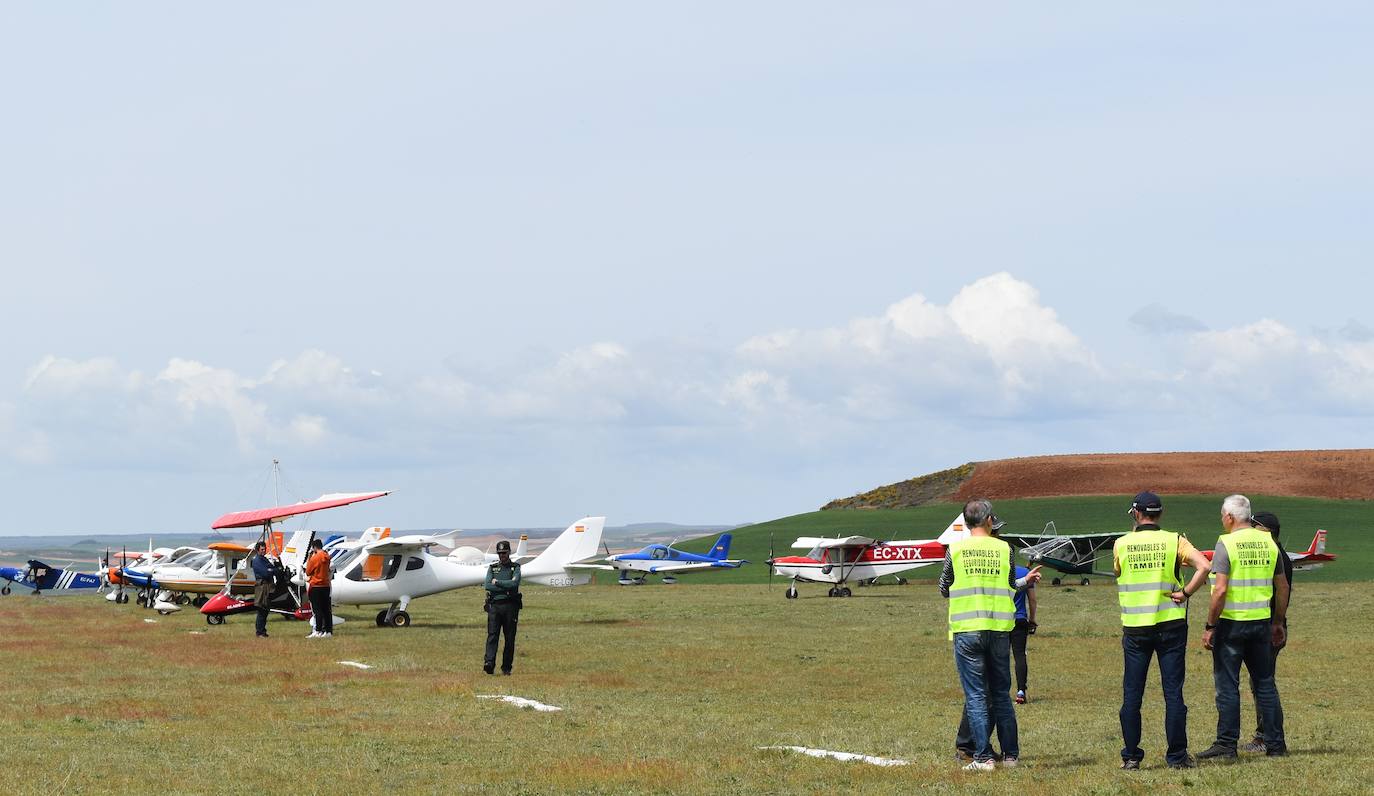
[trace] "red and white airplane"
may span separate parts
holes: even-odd
[[[792,548],[809,550],[806,555],[770,557],[768,561],[772,572],[792,579],[785,594],[786,599],[795,599],[798,595],[796,584],[800,581],[831,584],[828,597],[851,597],[851,590],[846,584],[851,580],[863,581],[943,562],[946,547],[937,540],[878,541],[865,536],[850,536],[841,538],[802,537],[793,542]]]

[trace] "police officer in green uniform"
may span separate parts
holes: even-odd
[[[1272,647],[1281,647],[1286,641],[1285,623],[1289,592],[1278,548],[1269,533],[1253,528],[1251,503],[1244,495],[1233,495],[1222,501],[1221,520],[1226,533],[1219,538],[1213,557],[1212,570],[1215,576],[1208,619],[1202,639],[1204,647],[1213,651],[1213,667],[1218,715],[1217,736],[1212,746],[1198,755],[1200,759],[1236,758],[1240,729],[1239,675],[1242,661],[1249,673],[1262,717],[1266,755],[1283,756],[1287,754],[1281,703],[1275,683]]]
[[[487,594],[485,609],[488,613],[488,628],[483,669],[488,674],[494,674],[497,649],[501,633],[505,634],[505,642],[502,658],[502,675],[508,675],[512,673],[518,617],[522,602],[519,586],[521,577],[519,564],[512,561],[510,557],[511,546],[508,540],[500,540],[496,547],[498,561],[490,565],[483,584]]]
[[[1011,687],[1010,634],[1015,624],[1014,593],[1040,580],[1039,565],[1021,580],[1015,577],[1012,551],[1007,542],[991,534],[997,520],[987,499],[974,499],[965,504],[963,512],[964,524],[971,535],[949,546],[939,584],[941,594],[949,600],[949,636],[953,640],[955,662],[965,696],[965,709],[971,732],[975,758],[963,768],[972,771],[988,771],[996,768],[990,740],[991,726],[995,724],[1005,767],[1017,766],[1019,758],[1018,728],[1009,693]]]
[[[1115,540],[1113,554],[1123,635],[1123,700],[1119,715],[1124,742],[1121,769],[1138,770],[1145,754],[1141,747],[1141,709],[1151,658],[1157,656],[1165,703],[1166,765],[1174,769],[1194,768],[1194,760],[1188,753],[1187,708],[1183,695],[1187,641],[1186,599],[1203,587],[1210,567],[1204,556],[1179,533],[1161,529],[1159,524],[1163,511],[1162,500],[1154,493],[1146,490],[1135,497],[1128,512],[1133,519],[1133,530]],[[1180,566],[1185,563],[1197,570],[1187,584],[1182,580]]]

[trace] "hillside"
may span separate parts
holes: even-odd
[[[1132,454],[1084,454],[1030,457],[977,462],[884,486],[851,497],[830,501],[821,510],[910,508],[937,502],[958,503],[978,495],[996,499],[1131,494],[1147,488],[1164,495],[1248,493],[1363,501],[1374,497],[1374,449],[1346,450],[1229,452],[1187,452]]]

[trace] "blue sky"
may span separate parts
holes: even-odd
[[[809,510],[834,497],[969,460],[1079,451],[1364,447],[1374,398],[1374,322],[1368,319],[1371,194],[1370,9],[1362,4],[1056,5],[834,4],[405,4],[328,4],[246,7],[8,5],[0,14],[5,190],[0,192],[0,478],[8,514],[0,533],[194,529],[258,499],[251,487],[275,456],[305,493],[390,488],[395,496],[351,509],[341,522],[402,527],[560,525],[589,512],[613,521],[738,522]]]

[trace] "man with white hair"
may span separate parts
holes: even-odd
[[[1213,651],[1213,668],[1218,716],[1217,735],[1213,745],[1196,756],[1200,759],[1235,759],[1240,732],[1239,678],[1242,661],[1250,674],[1263,723],[1266,755],[1286,756],[1281,703],[1275,683],[1272,647],[1282,646],[1286,640],[1285,617],[1289,591],[1278,548],[1269,534],[1253,527],[1251,502],[1243,495],[1231,495],[1222,502],[1221,521],[1225,532],[1219,539],[1213,555],[1212,571],[1215,576],[1207,622],[1202,639],[1204,647]]]

